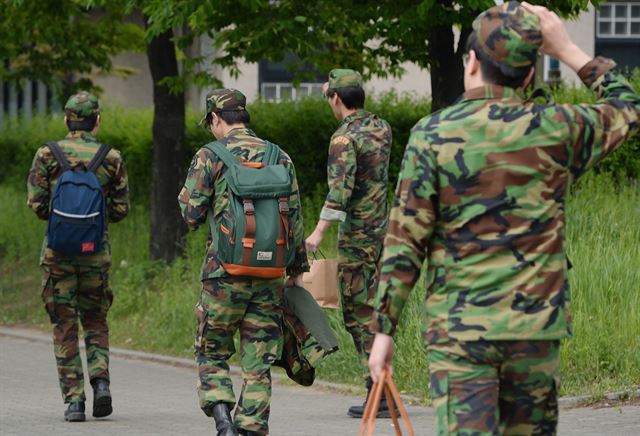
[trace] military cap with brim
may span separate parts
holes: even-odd
[[[98,100],[96,96],[86,91],[81,92],[71,96],[66,103],[64,109],[67,120],[78,122],[82,121],[101,112]]]
[[[480,48],[484,53],[497,63],[514,68],[520,68],[529,67],[535,64],[538,51],[543,42],[539,17],[525,9],[517,1],[511,1],[501,5],[495,6],[480,14],[474,21],[472,26],[476,34],[477,41]]]
[[[360,73],[354,70],[350,69],[334,69],[330,71],[328,81],[328,89],[337,89],[347,87],[362,87],[363,83]]]
[[[216,89],[209,93],[206,98],[206,114],[200,122],[200,124],[204,123],[208,114],[213,112],[241,111],[246,110],[246,96],[236,89],[225,89]]]

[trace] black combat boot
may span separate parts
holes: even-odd
[[[73,402],[69,404],[67,409],[64,413],[64,417],[65,421],[72,422],[81,422],[85,421],[85,402]]]
[[[362,418],[368,400],[370,396],[373,383],[372,383],[371,379],[367,379],[366,383],[367,391],[367,395],[363,404],[361,405],[351,406],[348,411],[348,416],[355,418]],[[390,418],[391,416],[385,393],[383,391],[380,402],[376,418]]]
[[[221,402],[214,405],[212,410],[212,414],[215,420],[217,433],[217,436],[238,436],[238,432],[236,431],[235,426],[231,417],[229,409],[226,403]]]
[[[93,408],[93,416],[97,418],[109,416],[112,412],[112,399],[109,387],[109,381],[103,378],[96,378],[90,381],[94,391]]]

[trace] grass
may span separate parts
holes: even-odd
[[[598,396],[608,391],[630,389],[640,385],[640,237],[640,187],[637,183],[615,186],[607,176],[588,177],[579,184],[568,204],[568,252],[574,266],[570,273],[575,337],[562,343],[562,395],[588,394]],[[199,274],[206,236],[202,229],[189,235],[185,245],[186,255],[170,266],[148,261],[148,219],[148,213],[140,207],[133,207],[130,218],[110,228],[113,250],[112,284],[116,298],[109,316],[113,345],[186,357],[191,357],[194,326],[193,308],[199,296]],[[7,325],[27,325],[50,329],[40,301],[40,273],[38,267],[38,256],[45,223],[37,220],[25,205],[26,193],[10,185],[0,185],[0,323]],[[396,342],[395,374],[400,390],[420,396],[427,396],[426,360],[422,344],[422,302],[425,290],[419,285],[411,296],[403,316]],[[341,350],[326,360],[318,370],[319,378],[332,381],[361,383],[356,354],[338,311],[328,310],[329,319],[339,337]],[[323,193],[320,189],[304,203],[307,232],[311,231],[319,212]],[[335,227],[323,243],[323,251],[329,256],[335,255]]]

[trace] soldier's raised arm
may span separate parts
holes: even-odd
[[[556,116],[566,121],[570,139],[568,146],[568,163],[574,175],[578,176],[598,162],[640,129],[640,96],[630,85],[623,75],[613,70],[616,64],[612,60],[601,57],[591,58],[573,43],[561,19],[553,12],[541,6],[534,6],[527,3],[522,4],[538,16],[543,37],[543,44],[540,51],[558,59],[574,70],[586,86],[590,88],[598,97],[596,104],[564,105],[549,108],[557,112]]]

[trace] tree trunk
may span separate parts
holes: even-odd
[[[432,112],[433,112],[450,105],[464,92],[464,69],[462,60],[462,56],[465,52],[467,38],[470,33],[471,29],[466,27],[462,28],[460,38],[457,49],[454,48],[454,34],[451,26],[438,26],[433,29],[428,38],[429,49],[431,58],[430,72],[431,78],[432,100]]]
[[[153,260],[161,259],[170,262],[182,253],[182,241],[187,229],[182,219],[177,201],[178,194],[184,180],[185,130],[185,101],[184,92],[171,94],[168,87],[159,83],[164,78],[179,75],[172,31],[167,31],[151,40],[147,47],[147,55],[153,82],[154,117],[152,130],[153,140],[150,255]]]

